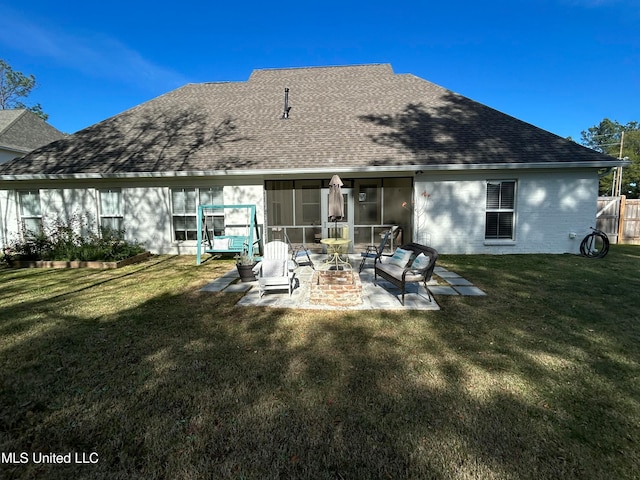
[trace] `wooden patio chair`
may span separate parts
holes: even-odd
[[[262,259],[253,269],[254,274],[258,277],[259,295],[261,298],[266,291],[277,290],[287,290],[291,297],[294,279],[295,274],[289,266],[288,249],[287,244],[281,241],[273,241],[264,245],[264,254]]]

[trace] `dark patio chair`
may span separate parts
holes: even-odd
[[[392,228],[384,232],[380,245],[368,245],[365,251],[360,253],[362,258],[359,269],[361,273],[363,269],[367,260],[367,259],[374,258],[374,266],[379,261],[382,254],[391,234],[398,227],[392,227]]]

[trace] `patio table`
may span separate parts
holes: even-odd
[[[341,257],[343,247],[347,246],[351,241],[350,239],[342,238],[325,238],[321,239],[321,243],[327,245],[328,249],[329,256],[327,260],[321,264],[319,268],[328,270],[331,269],[339,270],[344,269],[350,269],[352,268],[348,260],[344,261]],[[331,251],[329,251],[330,247]]]

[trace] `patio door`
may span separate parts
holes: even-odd
[[[344,208],[344,217],[341,221],[335,222],[328,221],[328,208],[329,188],[323,188],[321,194],[322,234],[323,238],[336,237],[353,239],[354,227],[354,215],[353,192],[353,188],[342,188],[341,191],[343,196]],[[349,246],[349,252],[353,252],[353,241]]]

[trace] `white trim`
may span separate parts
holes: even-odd
[[[490,208],[485,204],[485,238],[484,236],[485,245],[489,242],[500,242],[497,244],[503,244],[512,242],[516,244],[517,219],[517,215],[518,183],[517,179],[502,179],[498,180],[492,179],[486,179],[485,186],[487,193],[488,191],[488,187],[490,183],[498,183],[500,186],[500,191],[501,193],[502,184],[507,183],[513,183],[514,187],[513,204],[513,208]],[[512,213],[512,233],[511,238],[487,237],[486,229],[487,227],[487,213]]]
[[[510,239],[506,239],[502,240],[498,239],[485,239],[483,243],[486,246],[516,246],[517,244],[516,240]]]
[[[15,191],[16,199],[18,227],[21,238],[27,230],[25,220],[35,220],[39,222],[41,231],[43,227],[43,217],[42,198],[40,189],[21,189]],[[31,194],[37,196],[38,214],[25,215],[23,208],[24,206],[22,194]]]
[[[104,219],[119,219],[120,227],[118,230],[124,229],[124,209],[122,188],[116,187],[117,188],[110,187],[102,188],[95,189],[97,193],[97,200],[96,205],[98,213],[98,226],[100,234],[102,235],[102,230],[104,227],[103,223]],[[115,214],[104,214],[102,207],[103,194],[108,192],[109,193],[118,193],[118,212]]]
[[[277,169],[227,170],[183,171],[151,172],[98,173],[56,174],[32,174],[0,175],[0,181],[23,180],[95,179],[140,178],[204,177],[243,176],[270,176],[299,174],[318,174],[325,175],[329,173],[371,173],[445,171],[483,170],[550,169],[587,168],[606,168],[616,166],[630,166],[630,161],[619,160],[612,157],[612,159],[594,162],[549,162],[523,163],[460,164],[424,165],[402,165],[354,167],[324,166],[323,168]]]
[[[12,145],[0,144],[0,150],[4,149],[13,152],[27,154],[25,153],[29,153],[34,150],[33,149],[17,146]]]

